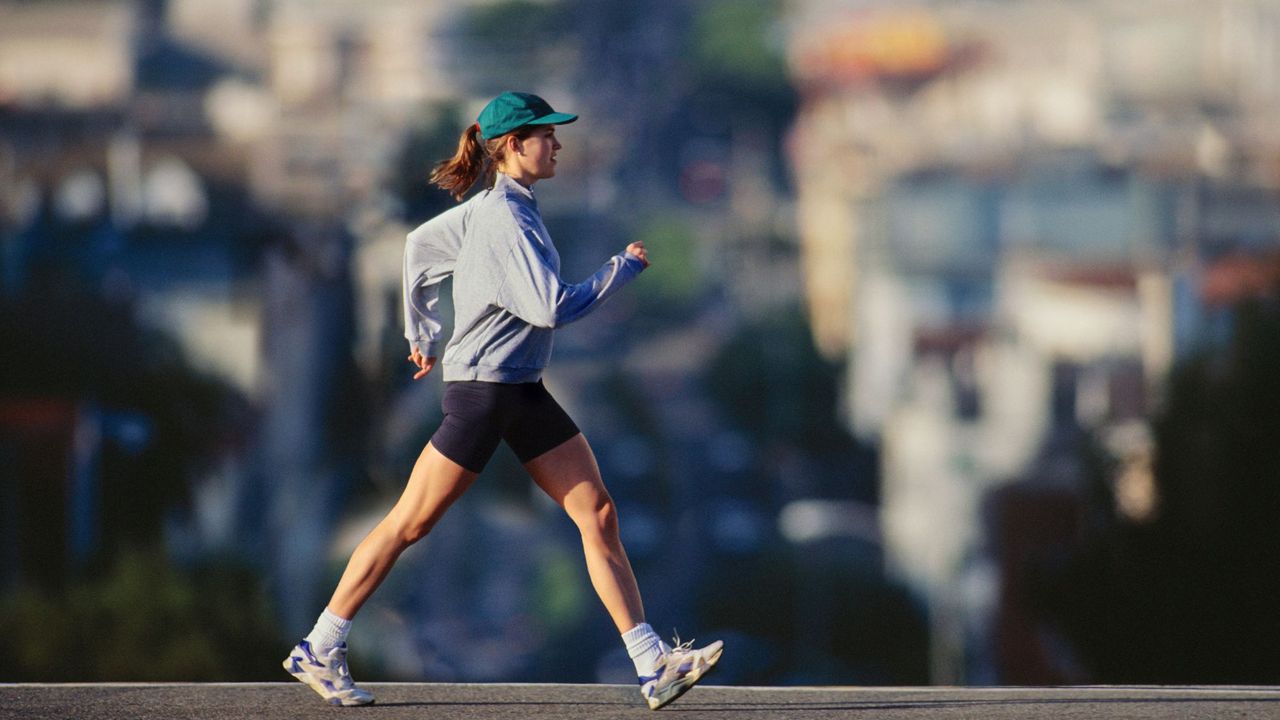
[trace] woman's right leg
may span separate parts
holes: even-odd
[[[334,614],[350,620],[383,581],[401,553],[428,533],[456,499],[465,493],[478,475],[446,457],[428,443],[415,464],[405,489],[397,503],[387,515],[355,549],[327,607]]]

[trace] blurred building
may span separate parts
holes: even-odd
[[[44,3],[7,2],[0,5],[0,104],[50,104],[71,108],[91,108],[117,103],[133,90],[135,76],[133,45],[140,28],[135,3],[128,0],[109,0],[93,3],[64,1]]]
[[[323,566],[339,501],[354,481],[325,432],[344,409],[330,405],[335,379],[351,375],[343,363],[355,334],[379,337],[389,325],[399,330],[398,305],[388,308],[380,293],[351,317],[351,257],[376,254],[358,266],[379,268],[381,285],[398,289],[404,226],[383,188],[394,153],[422,107],[458,94],[441,70],[444,43],[437,38],[458,7],[388,0],[355,8],[336,2],[222,2],[64,1],[44,3],[0,2],[0,264],[6,296],[20,296],[37,260],[60,247],[48,239],[68,225],[94,227],[87,282],[105,296],[132,301],[140,320],[175,337],[194,366],[226,381],[264,413],[252,450],[238,448],[206,478],[189,478],[195,490],[190,518],[171,527],[172,550],[181,554],[291,539],[267,560],[283,588],[313,587]],[[315,613],[309,609],[285,622],[293,633]],[[48,260],[69,267],[79,261],[69,256]],[[352,222],[369,244],[356,243]]]
[[[1269,2],[1226,0],[1137,6],[1108,3],[793,3],[789,53],[803,104],[790,140],[808,307],[819,348],[848,367],[847,417],[852,431],[884,447],[882,524],[890,563],[929,603],[933,633],[934,682],[1062,682],[1080,679],[1067,653],[1027,625],[1010,632],[1009,617],[1022,617],[1006,558],[1025,535],[986,529],[984,518],[1010,517],[1005,503],[1061,505],[1080,490],[1072,437],[1099,436],[1119,461],[1114,483],[1121,512],[1138,522],[1159,510],[1150,473],[1149,413],[1159,404],[1163,379],[1175,357],[1205,341],[1218,288],[1265,273],[1280,237],[1280,8]],[[993,623],[1003,623],[997,647],[986,643]],[[1052,545],[1063,534],[1046,533],[1028,542]],[[997,490],[1020,480],[1027,492]]]
[[[157,19],[142,2],[0,3],[0,227],[0,284],[6,299],[56,306],[58,298],[32,296],[84,287],[105,305],[131,304],[143,324],[171,330],[198,367],[247,392],[256,380],[256,329],[252,304],[243,303],[240,230],[252,223],[252,213],[228,210],[239,201],[233,190],[241,158],[213,143],[201,108],[200,93],[221,70],[217,63],[173,45],[155,25]],[[97,407],[95,399],[58,396],[20,398],[17,408],[69,405],[71,455],[47,454],[40,473],[16,473],[25,482],[56,483],[65,474],[67,498],[79,498],[67,516],[77,536],[69,561],[46,565],[76,570],[96,554],[104,537],[104,513],[112,513],[112,488],[102,488],[102,463],[94,459],[117,451],[113,418],[130,410]],[[19,458],[30,450],[31,435],[12,425]],[[214,226],[213,216],[236,216],[238,221]],[[138,416],[131,426],[146,428],[152,419]]]
[[[46,3],[0,2],[0,285],[7,298],[23,296],[42,262],[58,269],[87,267],[83,280],[95,293],[129,303],[140,321],[174,338],[195,369],[223,381],[254,408],[253,423],[219,461],[189,479],[191,507],[168,512],[164,537],[170,554],[182,560],[237,551],[262,566],[281,609],[281,633],[305,633],[330,588],[334,565],[344,561],[369,522],[345,503],[358,483],[370,480],[382,493],[397,493],[438,404],[439,383],[385,383],[385,371],[404,348],[399,302],[404,235],[413,223],[391,183],[408,136],[456,111],[471,117],[492,90],[461,69],[458,20],[472,5],[383,0],[357,5],[330,0],[118,1],[66,0]],[[509,627],[521,601],[547,612],[526,622],[573,628],[583,614],[580,592],[542,586],[549,575],[575,583],[580,562],[562,555],[577,539],[555,536],[536,543],[531,511],[560,512],[526,502],[478,511],[464,502],[456,512],[467,519],[433,534],[429,568],[439,585],[455,588],[426,593],[412,581],[386,590],[361,622],[369,637],[387,640],[366,645],[372,666],[401,677],[500,679],[529,673],[547,640],[536,628],[521,635]],[[25,469],[21,483],[0,487],[0,514],[16,516],[48,494],[67,494],[56,527],[39,529],[53,558],[2,555],[4,578],[32,567],[67,568],[93,555],[103,524],[97,457],[148,425],[113,409],[40,402],[0,405],[0,455]],[[586,231],[611,200],[606,191],[617,157],[610,140],[592,132],[561,166],[566,183],[545,199],[544,211],[592,238],[561,248],[572,273],[620,238]],[[556,106],[577,107],[568,77],[577,68],[553,45],[548,62],[522,65]],[[495,546],[487,572],[476,574],[468,553],[480,541],[528,548],[504,563]],[[567,406],[597,412],[589,397],[593,379],[585,372],[560,394]],[[565,339],[560,354],[609,343],[605,325]],[[651,606],[684,605],[694,568],[688,566],[684,583],[651,597]],[[92,249],[53,241],[69,225],[91,227]],[[7,525],[3,539],[35,548],[28,523]],[[522,62],[529,49],[520,47],[508,56]],[[596,669],[578,663],[575,670],[590,678]]]

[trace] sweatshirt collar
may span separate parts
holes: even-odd
[[[495,188],[499,188],[506,192],[516,192],[530,200],[536,200],[534,195],[531,189],[524,186],[517,182],[509,176],[501,172],[496,172]]]

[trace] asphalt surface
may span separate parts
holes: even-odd
[[[295,683],[253,684],[106,684],[0,685],[0,718],[119,719],[341,718],[345,720],[398,720],[506,718],[534,719],[661,718],[790,718],[808,720],[832,718],[942,719],[975,718],[986,720],[1009,718],[1089,719],[1280,718],[1280,687],[1127,687],[997,688],[763,688],[700,686],[656,714],[642,704],[636,687],[609,685],[531,685],[368,683],[379,703],[361,708],[328,707],[306,687]]]

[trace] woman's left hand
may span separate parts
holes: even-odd
[[[650,263],[647,257],[647,251],[643,242],[644,241],[636,241],[627,246],[626,251],[640,260],[645,268],[649,267]]]

